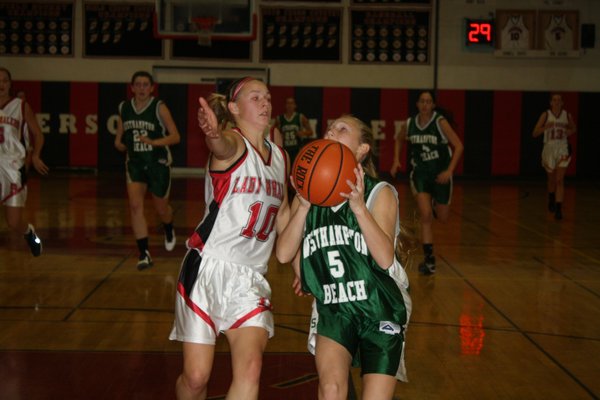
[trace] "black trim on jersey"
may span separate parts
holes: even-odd
[[[223,170],[214,170],[209,168],[209,172],[212,176],[212,174],[219,175],[229,175],[239,167],[243,162],[247,156],[248,154],[248,149],[246,148],[241,156],[230,166],[227,169]],[[212,158],[212,153],[209,160],[209,164],[210,166],[210,161]]]
[[[195,231],[200,237],[204,245],[207,241],[213,228],[219,212],[219,205],[217,201],[213,200],[209,206],[209,211],[206,216],[198,226]]]
[[[183,285],[186,295],[189,295],[191,292],[195,282],[197,280],[199,267],[201,263],[202,259],[200,252],[194,249],[190,249],[186,255],[182,263],[182,267],[180,273],[178,281]]]

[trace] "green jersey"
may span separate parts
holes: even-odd
[[[397,284],[388,271],[379,267],[370,254],[357,220],[348,203],[345,202],[335,208],[312,206],[307,216],[301,252],[301,270],[303,290],[313,294],[317,302],[317,309],[325,308],[334,313],[342,312],[350,315],[366,316],[370,319],[391,321],[403,325],[407,323],[407,312],[402,293]],[[369,197],[373,193],[373,199],[381,188],[388,184],[365,175],[365,199],[368,207],[372,201]]]
[[[302,141],[298,134],[298,132],[302,129],[301,114],[296,111],[293,116],[289,119],[283,114],[278,117],[280,130],[283,138],[283,143],[284,147],[289,154],[292,162],[302,146]]]
[[[440,120],[445,117],[434,111],[430,120],[422,128],[418,122],[418,117],[410,118],[407,122],[407,138],[410,143],[410,159],[414,170],[422,170],[434,173],[436,174],[446,169],[450,163],[452,153],[446,137],[443,133],[439,125]]]
[[[153,97],[152,97],[147,105],[141,110],[136,110],[134,106],[134,99],[127,101],[123,101],[119,106],[119,112],[123,125],[123,136],[122,140],[127,148],[128,161],[132,161],[138,163],[148,164],[157,162],[164,165],[170,165],[172,160],[170,151],[168,146],[160,146],[154,147],[140,141],[140,136],[146,136],[151,139],[158,139],[166,136],[166,129],[158,113],[160,104],[163,102]]]

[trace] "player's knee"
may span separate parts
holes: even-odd
[[[144,209],[143,202],[130,202],[130,210],[132,214],[136,215],[141,213],[142,215],[144,211]]]
[[[433,220],[433,214],[431,210],[426,210],[428,211],[422,211],[420,212],[420,216],[421,224],[431,224]]]
[[[196,370],[194,371],[184,372],[181,376],[180,380],[181,384],[185,386],[187,390],[193,393],[199,393],[203,392],[206,388],[210,377],[210,372],[205,371],[201,370]]]
[[[346,390],[337,382],[320,382],[319,385],[320,398],[327,400],[337,400],[344,399],[346,394]]]
[[[259,384],[262,368],[262,355],[258,355],[260,356],[251,357],[242,367],[238,369],[239,373],[237,378],[242,380],[249,384]]]

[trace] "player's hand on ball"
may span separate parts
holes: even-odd
[[[216,116],[214,112],[203,97],[199,97],[199,107],[197,115],[198,119],[199,127],[201,128],[205,135],[211,138],[217,138],[221,136],[221,133],[219,129],[219,124]]]
[[[311,205],[311,203],[300,194],[297,190],[296,185],[292,176],[290,176],[290,184],[296,192],[296,197],[298,198],[299,204],[302,208],[303,207],[309,208]]]
[[[354,170],[356,181],[355,185],[351,180],[346,180],[348,185],[351,190],[349,193],[341,193],[341,196],[347,198],[349,202],[351,208],[355,213],[360,210],[367,207],[364,200],[364,171],[360,162]]]

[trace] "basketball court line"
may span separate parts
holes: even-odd
[[[553,242],[558,245],[573,252],[574,253],[596,264],[600,264],[600,260],[564,243],[555,237],[550,236],[517,220],[512,219],[506,216],[492,208],[484,206],[476,201],[471,201],[467,196],[463,194],[463,198],[465,201],[469,201],[473,204],[490,213],[500,218],[506,223],[510,223],[534,234],[548,241]],[[471,222],[473,221],[459,213],[455,213],[463,220],[467,220]]]
[[[555,365],[567,375],[593,398],[596,398],[595,392],[588,387],[573,373],[568,369],[532,338],[530,334],[522,329],[495,304],[477,288],[477,286],[467,278],[451,263],[442,255],[438,256],[476,293],[480,296],[483,301],[484,301],[513,327],[515,331],[525,338],[528,341],[544,355]]]
[[[96,293],[98,289],[104,285],[112,275],[115,272],[131,257],[131,253],[126,256],[119,262],[117,264],[105,277],[100,280],[92,290],[74,307],[72,309],[64,318],[63,321],[68,321],[73,314],[80,309],[82,305]]]
[[[600,298],[600,293],[595,292],[594,290],[587,287],[565,274],[561,271],[548,264],[545,262],[540,258],[536,256],[531,257],[544,266],[550,269],[554,272],[561,276],[566,280],[590,293],[591,294],[596,297]]]

